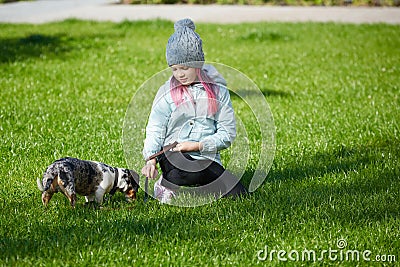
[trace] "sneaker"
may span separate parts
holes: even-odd
[[[154,185],[154,197],[161,202],[161,203],[166,204],[170,203],[172,199],[176,196],[174,191],[168,188],[161,185],[162,175],[156,182]]]

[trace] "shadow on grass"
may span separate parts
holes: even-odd
[[[281,220],[287,220],[291,215],[293,220],[299,219],[294,214],[304,214],[302,219],[323,219],[343,223],[343,225],[353,224],[362,226],[365,221],[380,221],[391,217],[396,218],[400,217],[400,210],[398,204],[400,200],[400,167],[395,159],[400,157],[400,145],[399,140],[378,140],[366,145],[353,148],[342,146],[330,153],[317,153],[310,157],[305,156],[279,169],[273,166],[264,183],[264,190],[259,190],[254,193],[255,200],[261,209],[271,210],[271,206],[280,212]]]
[[[57,33],[48,34],[43,30],[36,30],[36,32],[19,37],[6,37],[0,38],[0,63],[6,63],[26,60],[31,58],[48,57],[59,57],[71,51],[84,48],[93,49],[98,49],[108,42],[115,44],[117,40],[125,39],[125,36],[129,30],[132,35],[137,34],[136,30],[137,26],[146,27],[150,30],[159,31],[161,26],[169,29],[171,22],[161,20],[130,22],[126,21],[116,24],[112,24],[108,27],[97,30],[97,25],[103,25],[105,24],[91,21],[83,21],[76,19],[66,19],[58,25],[55,24],[48,27],[51,29],[56,29]],[[79,31],[70,32],[72,28],[77,28]]]
[[[61,261],[67,265],[78,261],[82,263],[82,259],[95,259],[97,252],[104,258],[104,253],[121,256],[121,250],[127,251],[139,246],[139,250],[156,247],[154,242],[164,242],[171,237],[177,238],[178,234],[181,240],[192,240],[187,234],[192,230],[201,233],[202,225],[192,225],[187,223],[190,216],[187,212],[182,212],[182,208],[176,208],[161,205],[154,200],[145,205],[141,202],[137,207],[133,206],[129,207],[122,205],[118,208],[108,208],[101,210],[95,210],[78,206],[74,209],[70,208],[66,202],[60,203],[59,207],[52,207],[52,212],[44,211],[39,208],[34,208],[38,211],[44,212],[33,219],[24,218],[25,224],[17,225],[20,232],[13,231],[10,235],[0,237],[0,249],[1,253],[0,264],[6,262],[12,263],[24,259],[25,263],[31,261],[35,262],[39,259],[49,262]],[[22,214],[26,207],[11,208],[19,209]],[[32,201],[26,202],[27,206],[32,206]],[[105,258],[108,264],[109,258]]]
[[[293,95],[294,94],[285,91],[281,91],[265,88],[260,88],[260,91],[264,97],[292,97]],[[237,92],[230,91],[230,97],[233,99],[241,100],[243,96],[244,97],[256,97],[260,96],[258,91],[248,90],[240,90]]]
[[[29,258],[34,259],[41,258],[62,260],[66,262],[75,261],[79,256],[75,254],[77,249],[84,253],[92,250],[96,251],[107,248],[108,249],[113,248],[114,251],[118,251],[118,246],[122,247],[125,242],[129,241],[129,236],[134,237],[138,235],[145,235],[155,230],[156,220],[138,221],[133,219],[131,220],[123,220],[119,219],[113,222],[109,221],[96,222],[91,225],[78,226],[72,221],[67,219],[62,222],[66,223],[55,228],[55,224],[45,225],[37,221],[31,223],[30,228],[31,234],[23,238],[5,237],[1,238],[0,243],[0,248],[2,252],[2,260],[15,261],[16,257],[21,258]],[[71,218],[78,217],[79,223],[85,219],[85,216],[75,216],[71,214]],[[90,216],[86,218],[92,219]]]
[[[48,35],[37,33],[39,34],[32,34],[25,37],[19,38],[10,38],[0,39],[0,63],[12,62],[25,60],[31,58],[35,58],[43,56],[54,55],[59,55],[69,51],[71,48],[63,41],[61,35]]]
[[[114,196],[112,203],[108,203],[107,207],[101,210],[83,206],[83,197],[79,200],[75,209],[71,208],[66,198],[60,192],[54,196],[48,208],[44,208],[40,202],[40,193],[30,194],[30,198],[16,199],[7,203],[2,206],[2,212],[14,217],[13,221],[3,221],[0,226],[11,229],[6,234],[0,237],[0,265],[6,262],[13,262],[19,259],[29,259],[34,262],[39,258],[59,260],[66,262],[74,262],[80,256],[75,253],[84,253],[91,250],[95,251],[112,248],[118,252],[118,246],[122,246],[131,239],[135,239],[139,236],[151,235],[157,230],[155,226],[159,224],[158,219],[153,217],[137,219],[135,211],[135,203],[126,204],[122,195]]]
[[[269,97],[292,97],[293,95],[294,94],[286,91],[280,91],[272,89],[265,88],[261,88],[261,92],[262,92],[264,96]]]
[[[295,37],[289,34],[285,34],[281,32],[266,30],[259,30],[257,31],[253,30],[239,37],[238,39],[243,41],[262,42],[284,42],[291,41],[295,40]]]
[[[324,176],[328,174],[337,173],[347,173],[353,171],[359,171],[366,168],[371,165],[375,165],[384,164],[386,159],[381,155],[387,154],[391,154],[396,157],[400,157],[400,142],[397,140],[389,141],[383,141],[379,140],[368,145],[356,147],[348,147],[343,145],[335,150],[330,152],[319,152],[312,156],[297,157],[293,155],[294,161],[280,169],[272,168],[268,176],[267,181],[272,182],[276,181],[295,180],[299,180],[312,177],[316,178]]]

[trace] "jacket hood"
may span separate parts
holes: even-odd
[[[226,80],[224,78],[217,70],[213,65],[208,64],[204,64],[202,69],[203,69],[212,80],[219,84],[226,86],[227,84]]]

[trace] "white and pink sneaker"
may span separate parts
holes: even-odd
[[[176,195],[174,191],[161,185],[162,175],[161,176],[156,182],[154,185],[154,197],[161,202],[161,203],[166,204],[170,203],[171,201]]]

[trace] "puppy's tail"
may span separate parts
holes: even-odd
[[[37,179],[37,183],[38,189],[42,192],[46,191],[45,190],[43,186],[42,182],[38,177]]]
[[[54,188],[51,188],[54,179],[55,178],[45,174],[43,179],[43,183],[38,177],[37,182],[38,189],[42,192],[42,202],[44,206],[47,206],[50,200],[55,192]]]
[[[54,180],[54,175],[48,174],[47,173],[43,176],[43,180],[41,181],[38,177],[37,181],[37,185],[39,190],[42,192],[49,190]]]

